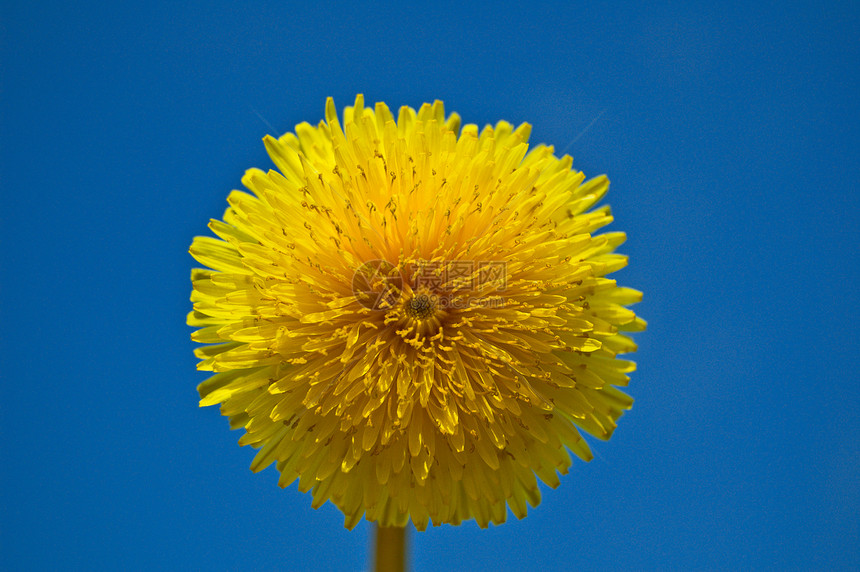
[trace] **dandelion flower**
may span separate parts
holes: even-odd
[[[626,385],[635,364],[615,357],[637,348],[626,332],[644,329],[644,322],[626,307],[642,298],[639,292],[618,286],[607,275],[625,266],[627,258],[613,252],[625,239],[624,233],[593,234],[612,220],[608,206],[592,209],[609,188],[605,175],[586,181],[567,155],[558,159],[550,146],[528,147],[530,125],[461,126],[458,114],[445,115],[442,102],[401,108],[396,119],[383,102],[369,109],[360,95],[339,121],[332,99],[326,101],[325,120],[315,127],[305,122],[281,138],[265,137],[264,144],[279,171],[248,170],[241,182],[251,193],[232,191],[223,221],[212,220],[208,227],[220,238],[196,237],[189,252],[210,270],[194,269],[191,324],[201,370],[216,372],[198,387],[202,406],[218,404],[232,427],[245,429],[239,443],[259,449],[250,467],[257,472],[275,462],[283,488],[298,480],[298,490],[311,492],[315,509],[330,500],[345,514],[345,525],[352,529],[362,517],[385,526],[456,524],[474,518],[481,527],[505,521],[508,508],[519,519],[540,502],[538,479],[555,488],[571,464],[570,452],[587,462],[592,455],[580,431],[607,440],[632,399],[615,387]]]

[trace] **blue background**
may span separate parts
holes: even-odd
[[[858,421],[858,193],[860,21],[857,2],[650,4],[492,3],[492,8],[434,1],[417,7],[370,3],[278,2],[252,6],[216,2],[56,3],[4,1],[0,9],[2,146],[0,153],[2,264],[2,502],[0,566],[10,569],[360,569],[368,564],[370,525],[344,530],[340,513],[330,505],[312,511],[309,496],[278,488],[274,469],[255,476],[248,469],[254,450],[239,447],[216,408],[198,409],[195,386],[201,381],[184,317],[189,308],[190,240],[224,209],[245,168],[271,166],[260,139],[321,118],[326,95],[343,108],[360,92],[395,108],[440,98],[468,122],[527,121],[534,125],[532,141],[552,143],[589,176],[609,173],[616,230],[627,231],[630,266],[615,277],[646,294],[637,311],[648,320],[630,390],[637,402],[610,442],[594,444],[595,461],[577,465],[526,519],[481,531],[473,522],[412,535],[413,570],[850,568],[860,567],[860,425]]]

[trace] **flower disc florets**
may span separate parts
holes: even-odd
[[[384,103],[367,110],[360,95],[340,124],[331,98],[327,103],[325,123],[297,125],[296,133],[263,140],[279,171],[248,170],[242,182],[254,194],[232,191],[223,221],[211,220],[210,229],[220,238],[196,237],[190,253],[210,269],[192,271],[194,311],[187,317],[198,343],[199,369],[217,373],[200,385],[201,406],[219,404],[234,428],[245,428],[240,443],[260,449],[250,467],[256,472],[275,462],[284,487],[298,479],[300,491],[312,491],[314,508],[330,500],[344,512],[348,528],[363,518],[386,525],[458,523],[473,518],[482,526],[505,521],[508,506],[519,519],[541,500],[536,478],[554,487],[572,463],[568,451],[587,461],[592,455],[577,429],[606,440],[632,399],[614,387],[626,385],[634,364],[615,357],[637,347],[623,332],[644,329],[644,322],[626,307],[642,298],[639,292],[618,286],[606,275],[626,265],[626,257],[612,253],[625,238],[623,233],[593,234],[612,220],[608,207],[592,208],[609,187],[605,176],[585,182],[568,155],[557,159],[549,146],[527,147],[530,125],[463,126],[456,113],[446,118],[441,101],[415,111],[403,106],[396,120]]]

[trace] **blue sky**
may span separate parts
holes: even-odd
[[[440,99],[468,123],[531,122],[533,142],[552,143],[588,175],[609,174],[616,230],[627,231],[631,263],[616,278],[646,293],[637,310],[650,325],[639,335],[638,370],[629,389],[637,401],[610,442],[594,443],[595,461],[576,466],[526,519],[481,531],[473,522],[412,535],[413,570],[860,568],[860,386],[855,379],[858,290],[858,152],[860,148],[860,8],[853,2],[629,4],[494,3],[492,8],[440,2],[414,7],[352,3],[56,3],[7,1],[0,6],[0,122],[2,385],[0,561],[10,570],[72,569],[357,570],[368,565],[369,525],[345,531],[342,516],[331,504],[315,511],[294,486],[281,491],[273,468],[255,476],[247,469],[253,456],[214,408],[197,408],[195,357],[184,317],[189,308],[190,240],[226,207],[225,198],[248,167],[271,167],[260,138],[321,120],[326,95],[347,106],[358,92],[396,107]]]

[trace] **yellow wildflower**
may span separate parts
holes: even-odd
[[[284,488],[298,478],[300,491],[312,491],[314,508],[330,500],[343,511],[350,529],[362,518],[387,526],[457,523],[474,517],[480,526],[506,521],[507,506],[520,519],[541,500],[536,478],[555,488],[571,463],[568,450],[586,461],[592,456],[578,429],[605,440],[632,399],[614,387],[626,385],[634,364],[615,357],[637,347],[623,332],[644,329],[644,322],[626,307],[642,297],[605,276],[626,265],[626,257],[612,253],[626,238],[621,232],[593,235],[612,220],[608,206],[590,210],[609,188],[605,175],[586,181],[569,156],[555,157],[551,146],[527,147],[530,125],[462,126],[456,113],[445,118],[442,102],[400,109],[397,120],[383,103],[365,109],[361,95],[339,122],[332,99],[326,101],[326,120],[315,127],[305,123],[278,139],[268,136],[263,141],[279,172],[250,169],[241,181],[253,194],[233,190],[223,221],[212,220],[209,227],[220,239],[196,236],[189,252],[212,270],[194,269],[189,325],[199,328],[191,338],[206,345],[196,349],[200,370],[217,372],[198,387],[202,406],[218,404],[233,428],[245,428],[240,443],[260,449],[250,467],[256,472],[275,462]]]

